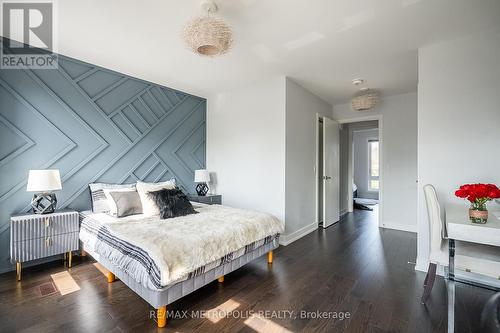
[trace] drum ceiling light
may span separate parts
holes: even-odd
[[[192,19],[185,27],[183,33],[183,38],[188,47],[194,52],[199,55],[212,57],[221,55],[225,53],[230,49],[232,42],[232,32],[230,27],[222,19],[212,16],[217,10],[217,6],[212,0],[206,0],[201,3],[201,7],[202,11],[205,15]]]

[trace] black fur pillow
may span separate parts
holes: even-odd
[[[158,191],[148,192],[147,194],[156,204],[160,211],[160,215],[161,219],[164,219],[198,213],[194,209],[187,197],[182,191],[177,188],[175,189],[163,189]]]

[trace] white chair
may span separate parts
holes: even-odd
[[[449,263],[448,244],[446,227],[441,217],[441,210],[435,189],[432,185],[428,184],[423,187],[427,208],[429,225],[430,245],[430,254],[428,271],[424,283],[424,290],[421,301],[424,304],[431,292],[435,278],[437,265],[448,267]],[[500,248],[492,246],[456,241],[455,244],[455,269],[471,272],[492,277],[496,279],[500,279]]]

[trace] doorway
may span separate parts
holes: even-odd
[[[319,226],[325,228],[339,221],[340,217],[339,212],[339,183],[340,179],[339,175],[339,124],[331,119],[317,114],[316,121],[316,162],[315,166],[316,176],[316,220]]]
[[[376,116],[370,119],[364,119],[342,122],[340,134],[340,199],[341,214],[361,210],[373,212],[380,224],[382,213],[383,173],[383,166],[382,151],[383,147],[382,126],[382,116]]]

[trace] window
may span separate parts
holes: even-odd
[[[378,191],[379,189],[379,140],[369,140],[369,182],[368,187],[370,191]]]

